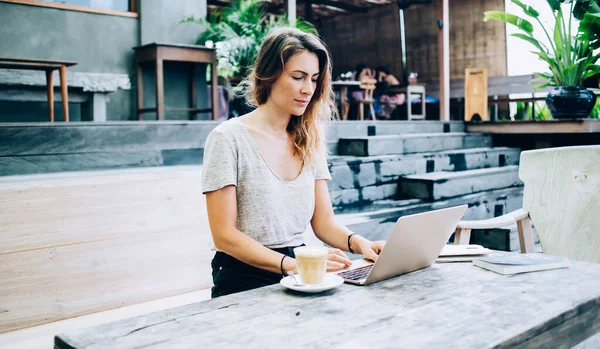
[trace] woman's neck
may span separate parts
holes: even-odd
[[[274,134],[283,135],[287,133],[287,127],[291,119],[291,115],[287,115],[283,114],[281,110],[268,102],[258,107],[255,111],[255,119],[256,125],[269,132]]]

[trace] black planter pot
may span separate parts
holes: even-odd
[[[546,97],[546,103],[554,119],[572,119],[587,118],[595,105],[596,97],[592,92],[583,87],[578,86],[574,87],[565,87],[561,86],[553,89]]]

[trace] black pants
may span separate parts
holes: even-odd
[[[281,273],[274,273],[251,266],[233,257],[222,252],[217,252],[214,257],[211,263],[212,269],[212,276],[214,285],[211,290],[211,297],[213,298],[279,283],[282,277]],[[293,250],[294,247],[285,247],[283,248],[274,248],[273,250],[291,257],[295,258]]]

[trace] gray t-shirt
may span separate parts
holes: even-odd
[[[301,245],[303,241],[303,234],[308,227],[314,211],[315,198],[314,194],[315,180],[322,179],[331,179],[324,150],[314,162],[314,166],[304,166],[297,178],[291,181],[286,181],[278,177],[268,165],[261,154],[248,129],[239,119],[235,118],[221,123],[208,136],[204,151],[203,178],[202,189],[203,193],[214,191],[229,185],[235,185],[237,189],[237,229],[246,234],[265,246],[272,248]]]

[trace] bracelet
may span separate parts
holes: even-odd
[[[283,264],[284,261],[286,257],[288,257],[287,255],[283,255],[283,256],[280,263],[280,267],[282,276],[284,277],[286,276],[284,271]]]
[[[348,249],[350,253],[354,254],[356,253],[352,250],[351,245],[351,237],[354,235],[356,235],[356,233],[351,233],[353,234],[348,235]]]

